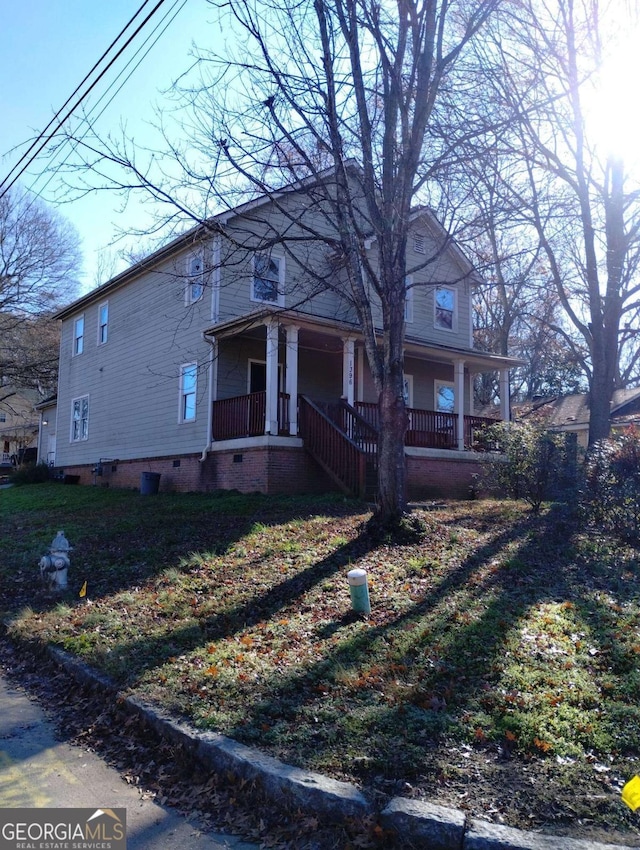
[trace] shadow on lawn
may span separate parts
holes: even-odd
[[[243,722],[229,732],[235,739],[276,749],[279,759],[321,769],[325,762],[368,785],[382,780],[420,782],[423,787],[437,789],[439,773],[452,763],[446,744],[451,738],[473,740],[473,729],[464,730],[465,714],[475,717],[498,684],[507,635],[523,621],[529,610],[541,603],[570,602],[601,657],[620,656],[616,671],[623,673],[633,657],[617,643],[615,617],[594,603],[589,591],[606,583],[603,567],[596,562],[591,576],[588,564],[578,559],[571,543],[572,515],[566,506],[554,505],[545,516],[525,518],[478,550],[407,611],[376,622],[376,601],[370,627],[340,639],[341,630],[349,628],[351,617],[325,628],[322,638],[339,639],[336,647],[319,650],[324,656],[300,673],[274,678],[262,699],[252,701]],[[618,709],[629,752],[637,756],[640,746],[640,711],[634,707],[640,696],[640,676],[636,674],[633,686],[629,683]],[[527,784],[523,793],[532,809],[546,810],[551,820],[571,822],[580,803],[563,808],[572,796],[556,800],[549,788]],[[633,820],[613,794],[595,803],[583,802],[581,815],[587,817],[595,804],[635,827]],[[625,587],[626,599],[634,596],[630,580]],[[321,577],[327,574],[326,562],[316,566]],[[429,663],[415,663],[426,656]],[[592,775],[596,792],[598,776]]]
[[[57,485],[38,485],[34,488],[19,488],[18,496],[23,498],[13,511],[7,505],[0,515],[0,581],[2,588],[2,609],[9,614],[27,605],[36,612],[46,612],[61,603],[74,604],[85,579],[88,584],[88,595],[95,601],[140,584],[172,568],[194,551],[219,554],[244,537],[257,522],[269,525],[314,515],[325,508],[338,515],[362,512],[362,504],[337,497],[309,497],[271,499],[261,494],[243,495],[235,492],[141,495],[135,492],[120,490],[108,491],[85,487],[70,488]],[[48,593],[41,584],[38,562],[49,546],[58,529],[63,529],[72,546],[68,591],[61,593]],[[24,498],[33,510],[32,516],[24,505]]]

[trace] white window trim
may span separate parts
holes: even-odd
[[[84,351],[85,329],[85,315],[83,314],[76,317],[73,321],[72,356],[80,356]],[[79,337],[77,334],[77,326],[79,322],[82,322],[82,333]],[[80,350],[77,350],[77,344],[78,340],[82,340]]]
[[[412,374],[405,373],[403,376],[403,382],[406,389],[405,403],[408,408],[414,408],[414,379]]]
[[[197,417],[197,395],[198,373],[198,365],[196,361],[183,364],[181,363],[179,375],[179,403],[178,420],[179,424],[188,424],[196,421]],[[184,381],[185,371],[191,368],[195,368],[195,382],[193,391],[194,399],[194,413],[193,417],[185,418],[184,413],[184,408],[186,396],[192,393],[185,393],[184,388]]]
[[[109,334],[109,302],[105,301],[98,305],[98,312],[97,345],[104,345],[108,342]],[[107,313],[106,320],[106,324],[101,322],[102,308],[106,308]],[[103,326],[105,330],[105,338],[102,340],[102,330]]]
[[[266,360],[262,360],[255,358],[249,358],[247,368],[247,394],[250,394],[251,380],[251,365],[253,364],[264,365],[266,369],[267,362]],[[278,361],[278,393],[284,393],[284,364]]]
[[[185,288],[185,305],[189,306],[199,302],[204,298],[205,288],[205,255],[204,246],[198,250],[192,250],[187,256],[185,260],[185,275],[187,282]],[[191,268],[193,259],[199,261],[201,268],[201,273],[197,275],[198,280],[194,282]],[[200,291],[198,295],[194,298],[194,287],[198,287]]]
[[[284,303],[285,267],[286,265],[284,255],[266,251],[255,251],[251,259],[250,300],[255,303],[266,304],[283,307]],[[267,254],[272,259],[278,261],[278,269],[279,275],[277,297],[275,300],[267,300],[256,297],[254,288],[255,276],[255,257],[262,254]]]
[[[406,292],[405,301],[404,317],[405,323],[414,323],[414,297],[413,276],[407,275],[405,283],[405,288]]]
[[[84,442],[88,440],[88,431],[90,410],[89,399],[89,394],[85,394],[81,396],[75,397],[71,400],[70,442],[73,443]],[[80,436],[74,439],[74,408],[76,401],[81,403],[85,398],[87,401],[87,415],[86,419],[87,423],[86,430],[86,436]],[[82,422],[82,417],[78,421]],[[80,433],[82,433],[82,429],[80,429]]]
[[[445,285],[439,285],[434,288],[433,297],[434,301],[433,308],[433,320],[435,329],[447,333],[456,333],[458,329],[458,295],[457,291],[454,287]],[[438,290],[446,290],[452,293],[453,297],[453,304],[452,327],[450,328],[445,327],[438,323],[437,316],[437,311],[438,307],[437,296]]]
[[[455,413],[457,409],[456,388],[454,382],[438,380],[434,380],[434,408],[436,412],[449,413]],[[438,407],[438,402],[439,390],[442,388],[447,388],[451,389],[453,393],[454,403],[452,411],[441,411]]]

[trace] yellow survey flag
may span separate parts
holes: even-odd
[[[79,592],[79,597],[82,597],[81,598],[86,596],[87,588],[87,581],[85,580]]]
[[[622,801],[634,811],[640,806],[640,776],[636,775],[625,784],[622,790]]]

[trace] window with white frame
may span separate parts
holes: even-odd
[[[282,305],[283,297],[284,265],[284,259],[267,253],[258,253],[253,256],[253,270],[251,300]]]
[[[436,411],[446,413],[455,413],[455,387],[453,383],[447,382],[438,382],[435,383],[435,393]]]
[[[75,319],[74,324],[73,354],[74,356],[82,353],[84,348],[84,315],[83,315]]]
[[[412,323],[414,319],[414,296],[413,279],[411,276],[407,276],[405,283],[405,295],[404,318],[405,322]]]
[[[99,305],[98,312],[98,343],[99,345],[107,343],[108,333],[109,311],[108,302]]]
[[[7,417],[6,412],[2,411],[0,411],[0,423],[6,423],[7,419]]]
[[[89,401],[89,396],[86,395],[72,400],[71,431],[71,442],[83,441],[88,439]]]
[[[405,373],[403,377],[403,393],[405,404],[409,408],[413,407],[413,375],[407,374]]]
[[[204,260],[204,251],[190,254],[187,259],[187,276],[188,280],[185,295],[187,304],[192,304],[200,300],[204,294],[204,275],[205,271]]]
[[[186,422],[194,421],[196,417],[197,368],[197,363],[194,363],[181,365],[180,378],[180,422]]]
[[[456,320],[456,293],[454,289],[442,286],[438,286],[435,291],[435,315],[434,319],[436,328],[445,330],[455,330]]]

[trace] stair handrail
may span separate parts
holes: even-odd
[[[347,492],[364,497],[366,485],[366,465],[367,453],[353,440],[315,403],[302,394],[300,398],[300,425],[306,421],[305,406],[329,428],[329,432],[340,440],[336,445],[342,445],[351,457],[351,463],[335,464],[335,452],[322,451],[322,442],[315,439],[320,433],[301,433],[306,447],[334,480]],[[347,457],[343,456],[341,460],[346,461]]]

